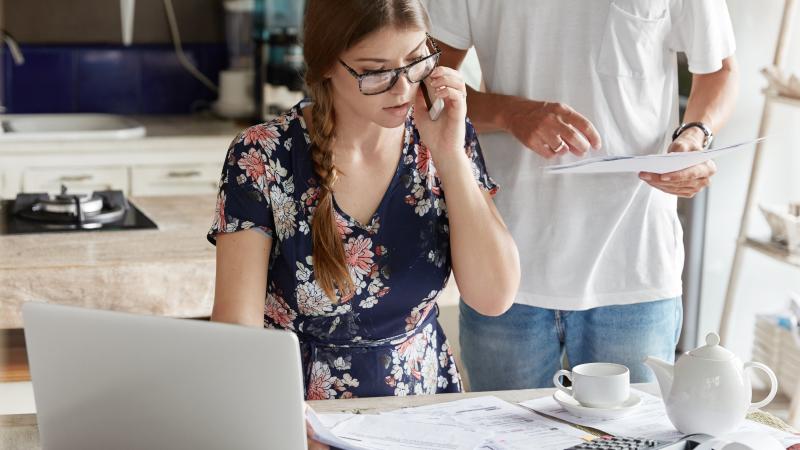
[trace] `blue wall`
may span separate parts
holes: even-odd
[[[188,73],[180,64],[171,45],[109,46],[96,45],[86,46],[55,46],[23,45],[22,49],[26,62],[19,66],[15,66],[8,51],[3,52],[3,84],[6,113],[61,113],[94,112],[125,114],[187,114],[207,106],[217,96]],[[219,71],[228,65],[225,44],[184,44],[184,51],[199,70],[216,83]]]

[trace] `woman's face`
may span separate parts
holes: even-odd
[[[338,60],[330,74],[336,104],[346,107],[348,113],[387,128],[395,128],[402,125],[418,89],[418,83],[410,83],[403,73],[396,82],[388,91],[374,95],[365,95],[360,92],[357,80]],[[371,71],[400,68],[430,54],[427,43],[426,35],[423,30],[409,30],[386,27],[367,36],[356,45],[342,53],[339,59],[360,74]]]

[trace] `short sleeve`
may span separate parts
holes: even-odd
[[[270,237],[274,236],[274,220],[270,200],[270,186],[274,180],[263,143],[264,139],[268,138],[266,131],[271,131],[263,125],[257,125],[242,132],[231,144],[222,170],[214,220],[207,236],[208,241],[216,245],[216,236],[221,233],[229,233],[249,229],[258,229]]]
[[[672,35],[670,41],[672,50],[679,52],[684,52],[687,56],[690,72],[697,74],[704,74],[716,72],[722,67],[722,61],[735,53],[735,40],[730,15],[725,0],[680,0],[677,16],[673,21]]]
[[[469,16],[469,9],[468,0],[425,0],[425,4],[427,8],[431,23],[431,34],[435,39],[439,40],[452,47],[464,50],[468,49],[473,46],[473,41]]]
[[[477,134],[470,120],[467,118],[466,129],[466,135],[465,150],[467,155],[471,161],[473,175],[481,189],[490,193],[493,198],[497,193],[500,187],[490,176],[486,165],[478,139]]]

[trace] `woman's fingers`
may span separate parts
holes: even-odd
[[[461,101],[465,99],[465,93],[461,91],[456,88],[448,86],[441,86],[435,90],[434,96],[438,98],[447,99],[454,101]]]
[[[435,89],[443,87],[441,86],[446,86],[458,89],[464,93],[466,93],[466,86],[462,78],[457,74],[447,74],[438,77],[430,76],[429,86]]]
[[[307,443],[308,445],[308,450],[329,450],[330,448],[328,445],[322,444],[318,442],[311,439],[308,439]]]

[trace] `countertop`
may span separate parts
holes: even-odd
[[[130,116],[146,127],[146,136],[142,138],[113,140],[42,141],[38,142],[0,142],[0,155],[7,153],[14,154],[23,149],[27,152],[99,151],[108,152],[126,152],[149,148],[173,148],[177,145],[186,146],[197,146],[221,149],[225,149],[237,134],[249,125],[244,122],[237,122],[229,120],[223,120],[206,115],[187,115],[185,116]]]
[[[0,328],[22,328],[20,305],[26,301],[41,301],[131,312],[179,317],[201,317],[210,315],[213,300],[215,249],[205,238],[213,217],[215,202],[214,196],[176,196],[172,197],[133,197],[129,199],[158,225],[159,230],[134,230],[124,231],[51,233],[20,235],[0,235],[0,318]]]

